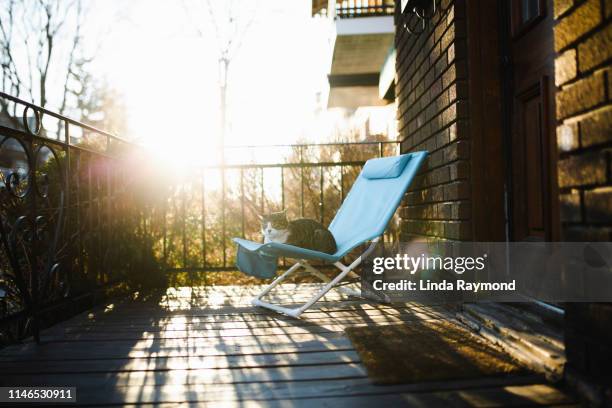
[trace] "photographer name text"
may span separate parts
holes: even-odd
[[[423,280],[413,281],[404,279],[399,281],[391,282],[387,282],[381,279],[372,281],[372,287],[378,291],[466,291],[475,293],[489,291],[516,291],[516,281],[504,282],[469,282],[461,279],[454,281],[443,280],[438,282],[427,280]]]

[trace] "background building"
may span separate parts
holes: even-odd
[[[326,111],[341,111],[336,127],[336,137],[342,140],[396,139],[396,109],[394,93],[395,64],[394,27],[394,4],[392,0],[378,0],[346,1],[326,0],[312,2],[312,15],[329,19],[330,50],[329,61],[328,87],[320,99]]]

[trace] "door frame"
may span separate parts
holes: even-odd
[[[507,241],[507,217],[504,154],[504,136],[501,125],[503,120],[503,105],[502,82],[500,66],[499,7],[498,1],[484,0],[471,0],[457,3],[465,6],[467,38],[468,78],[468,89],[470,148],[470,172],[472,191],[472,218],[473,240],[483,242],[500,242]]]
[[[515,210],[513,200],[514,193],[513,189],[514,184],[512,167],[513,153],[512,139],[513,135],[513,119],[514,101],[517,95],[525,91],[515,89],[513,78],[514,74],[512,62],[512,38],[522,35],[527,26],[517,32],[511,20],[514,12],[512,1],[499,0],[491,3],[497,3],[499,10],[498,18],[501,68],[501,77],[500,84],[502,96],[502,128],[504,152],[503,157],[505,172],[505,182],[506,230],[507,240],[511,241],[515,240],[513,228]],[[549,106],[543,106],[542,117],[549,123],[551,128],[546,138],[547,145],[543,147],[543,153],[548,159],[548,166],[543,166],[544,178],[548,181],[542,199],[543,210],[544,236],[544,241],[559,241],[561,228],[559,214],[559,194],[557,174],[558,154],[556,139],[556,129],[557,123],[554,110],[550,111]],[[540,92],[544,93],[550,91],[549,87],[554,87],[554,78],[542,77],[540,81]],[[529,26],[540,21],[540,16],[533,21],[529,22]],[[540,8],[545,7],[545,0],[540,0]],[[550,14],[553,10],[547,10]]]
[[[472,192],[472,240],[486,242],[513,241],[512,223],[514,221],[512,203],[512,112],[514,100],[513,74],[511,62],[512,28],[510,24],[510,3],[506,0],[471,0],[455,3],[459,7],[464,7],[465,13],[468,73],[468,100],[470,144],[470,173]],[[550,115],[552,130],[547,151],[550,158],[547,169],[549,186],[545,205],[546,241],[560,241],[559,200],[557,177],[557,166],[558,156],[555,133],[556,120]],[[553,78],[549,78],[549,86],[554,87]],[[542,113],[555,116],[555,111]]]

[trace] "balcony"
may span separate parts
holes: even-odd
[[[158,161],[142,148],[111,134],[0,92],[4,119],[0,124],[0,345],[31,336],[38,342],[43,327],[106,296],[127,283],[132,287],[180,286],[184,284],[258,282],[235,271],[233,237],[260,240],[259,214],[286,210],[290,218],[307,217],[329,224],[367,159],[398,154],[399,146],[396,142],[372,140],[368,142],[227,147],[224,165],[202,165],[179,169],[154,165]],[[396,226],[391,224],[385,239],[394,240]]]
[[[330,401],[339,406],[365,405],[418,406],[440,405],[453,398],[462,406],[482,406],[481,401],[496,403],[564,405],[575,401],[540,378],[524,374],[379,386],[373,383],[345,329],[360,326],[417,327],[422,324],[455,325],[457,306],[440,301],[428,305],[415,302],[379,303],[330,291],[298,320],[270,313],[249,303],[250,298],[262,289],[258,280],[232,273],[234,250],[229,238],[236,236],[257,239],[259,227],[257,214],[285,209],[294,217],[304,216],[328,223],[350,188],[366,159],[397,154],[398,143],[381,141],[345,143],[231,147],[226,164],[194,167],[177,171],[159,167],[144,149],[116,136],[0,92],[8,121],[0,126],[0,343],[15,343],[0,350],[0,380],[4,386],[75,386],[79,405],[170,404],[241,406],[261,405],[314,406]],[[300,280],[299,292],[291,282],[270,294],[270,300],[285,304],[303,301],[320,291],[321,283]],[[394,240],[393,224],[383,239]],[[347,285],[359,290],[355,280]]]
[[[388,102],[379,97],[379,89],[380,74],[388,54],[393,47],[394,29],[393,15],[394,9],[394,2],[385,0],[339,1],[329,1],[325,8],[322,2],[313,1],[313,14],[326,15],[333,24],[333,46],[330,71],[328,76],[330,88],[328,107],[356,108],[362,106],[377,106],[384,105]]]

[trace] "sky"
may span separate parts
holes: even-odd
[[[219,67],[219,41],[205,0],[89,0],[86,35],[88,46],[96,49],[93,68],[96,75],[103,78],[123,95],[128,117],[128,136],[164,154],[180,153],[208,161],[214,160],[220,126]],[[330,54],[328,21],[310,17],[310,0],[210,0],[222,40],[228,17],[228,9],[232,10],[239,29],[247,28],[230,66],[228,95],[229,123],[226,145],[279,144],[301,140],[320,141],[324,132],[312,125],[318,105],[316,93],[325,91]]]

